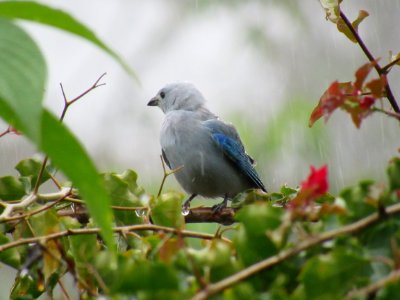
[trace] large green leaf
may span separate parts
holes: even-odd
[[[30,1],[5,1],[0,3],[0,16],[7,18],[14,18],[32,21],[55,27],[57,28],[79,36],[96,45],[106,52],[119,62],[124,69],[138,80],[134,72],[119,55],[98,38],[90,29],[75,19],[67,13],[61,10],[52,8],[48,6]]]
[[[100,176],[97,171],[93,163],[84,149],[68,129],[64,126],[51,114],[45,110],[42,117],[42,140],[40,145],[42,150],[48,154],[55,166],[59,167],[63,172],[74,184],[78,188],[88,207],[90,214],[101,229],[102,235],[107,244],[113,248],[114,243],[112,233],[112,214],[110,206],[111,201],[107,195],[106,191]]]
[[[45,61],[38,47],[28,34],[23,30],[12,22],[8,20],[0,18],[0,116],[8,122],[22,131],[30,138],[35,141],[39,141],[40,124],[42,109],[41,103],[44,94],[46,75],[46,66]]]

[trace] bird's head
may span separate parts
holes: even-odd
[[[150,106],[159,106],[164,113],[176,110],[180,110],[193,111],[197,110],[203,106],[205,102],[205,100],[203,96],[197,88],[193,84],[185,82],[178,82],[176,83],[172,83],[165,86],[157,93],[157,95],[150,100],[147,105]]]

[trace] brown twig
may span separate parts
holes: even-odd
[[[60,198],[49,204],[41,207],[35,210],[27,211],[29,212],[20,215],[6,218],[3,220],[4,222],[13,221],[21,219],[25,219],[45,211],[53,207],[57,204],[64,200],[70,193],[71,192],[67,192],[65,195],[61,195]]]
[[[382,68],[369,50],[363,41],[358,33],[352,25],[352,23],[350,22],[342,11],[340,11],[340,16],[343,20],[346,25],[351,32],[370,62],[375,62],[374,67],[379,75],[384,75],[386,74],[388,70],[384,68]],[[390,86],[388,82],[386,82],[385,88],[386,92],[386,96],[395,112],[400,113],[400,109],[394,96],[391,90]]]
[[[205,289],[196,294],[191,300],[202,300],[207,299],[211,296],[216,294],[235,284],[248,278],[262,271],[270,268],[301,252],[314,246],[342,235],[355,233],[381,220],[379,213],[375,213],[343,227],[316,235],[305,239],[292,248],[282,251],[277,254],[252,265],[220,281],[210,285]],[[400,204],[395,204],[386,208],[386,212],[388,216],[398,214],[400,213]]]
[[[6,130],[1,133],[0,134],[0,138],[11,132],[10,127],[11,129],[10,125]]]
[[[224,225],[230,225],[236,222],[235,218],[235,214],[238,209],[234,208],[227,207],[218,212],[214,212],[210,207],[191,208],[189,214],[185,216],[185,223],[218,223]],[[81,216],[88,216],[87,210],[83,208],[79,208],[81,209],[73,211],[70,209],[66,209],[58,211],[58,215],[63,217],[68,216],[74,217]],[[117,210],[126,211],[135,211],[146,210],[149,208],[143,207],[118,207]],[[113,209],[117,209],[114,206]]]
[[[385,74],[387,74],[394,65],[399,63],[400,61],[400,57],[392,61],[383,67],[382,68],[382,72]]]
[[[164,160],[162,155],[160,155],[161,162],[162,162],[163,173],[163,178],[161,183],[160,186],[157,196],[158,197],[160,196],[166,179],[168,176],[174,173],[179,171],[180,170],[184,167],[183,165],[171,170],[172,171],[167,171],[166,168]]]
[[[105,85],[105,83],[103,83],[99,84],[100,80],[107,74],[103,73],[95,82],[94,84],[82,93],[73,99],[68,101],[62,83],[60,83],[60,85],[63,97],[64,102],[64,106],[60,117],[60,122],[63,122],[64,119],[67,111],[70,106],[77,101],[86,95],[90,92],[98,87]],[[33,193],[37,195],[40,184],[40,182],[42,178],[47,164],[48,158],[48,156],[45,156],[42,163],[33,192]]]
[[[400,113],[393,112],[384,110],[376,107],[375,107],[371,110],[383,113],[391,117],[395,118],[400,121]]]
[[[363,298],[367,299],[367,296],[372,294],[376,292],[380,289],[385,287],[386,286],[391,283],[398,282],[400,279],[400,270],[395,270],[390,273],[390,274],[383,278],[365,287],[356,290],[350,291],[347,295],[345,299],[358,299]]]
[[[30,238],[24,238],[4,244],[0,245],[0,252],[4,251],[8,249],[32,243],[44,243],[50,240],[56,239],[67,236],[75,235],[96,234],[100,233],[100,228],[84,228],[82,229],[70,229],[63,231],[47,235],[42,236],[38,236]],[[159,231],[171,233],[175,234],[179,234],[185,237],[198,238],[202,239],[211,240],[215,238],[215,236],[211,234],[202,233],[193,231],[181,230],[174,228],[150,224],[141,224],[139,225],[121,226],[115,227],[112,229],[114,233],[118,233],[134,231]],[[228,243],[232,243],[229,239],[222,237],[221,240]]]

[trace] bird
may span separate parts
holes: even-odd
[[[246,153],[244,146],[237,131],[233,125],[225,122],[207,108],[205,99],[201,92],[190,82],[175,82],[166,85],[158,91],[156,95],[146,104],[150,106],[158,106],[165,115],[160,132],[160,141],[163,160],[171,170],[179,170],[174,173],[176,180],[189,196],[182,205],[182,211],[189,211],[191,201],[197,196],[208,198],[223,198],[222,202],[212,207],[214,213],[220,212],[236,195],[249,189],[260,189],[265,192],[267,191],[254,167],[255,163],[254,159]]]

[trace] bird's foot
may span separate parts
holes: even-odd
[[[227,208],[228,198],[229,197],[225,196],[223,201],[220,203],[213,206],[212,205],[212,209],[213,213],[218,213],[222,211],[226,206]]]

